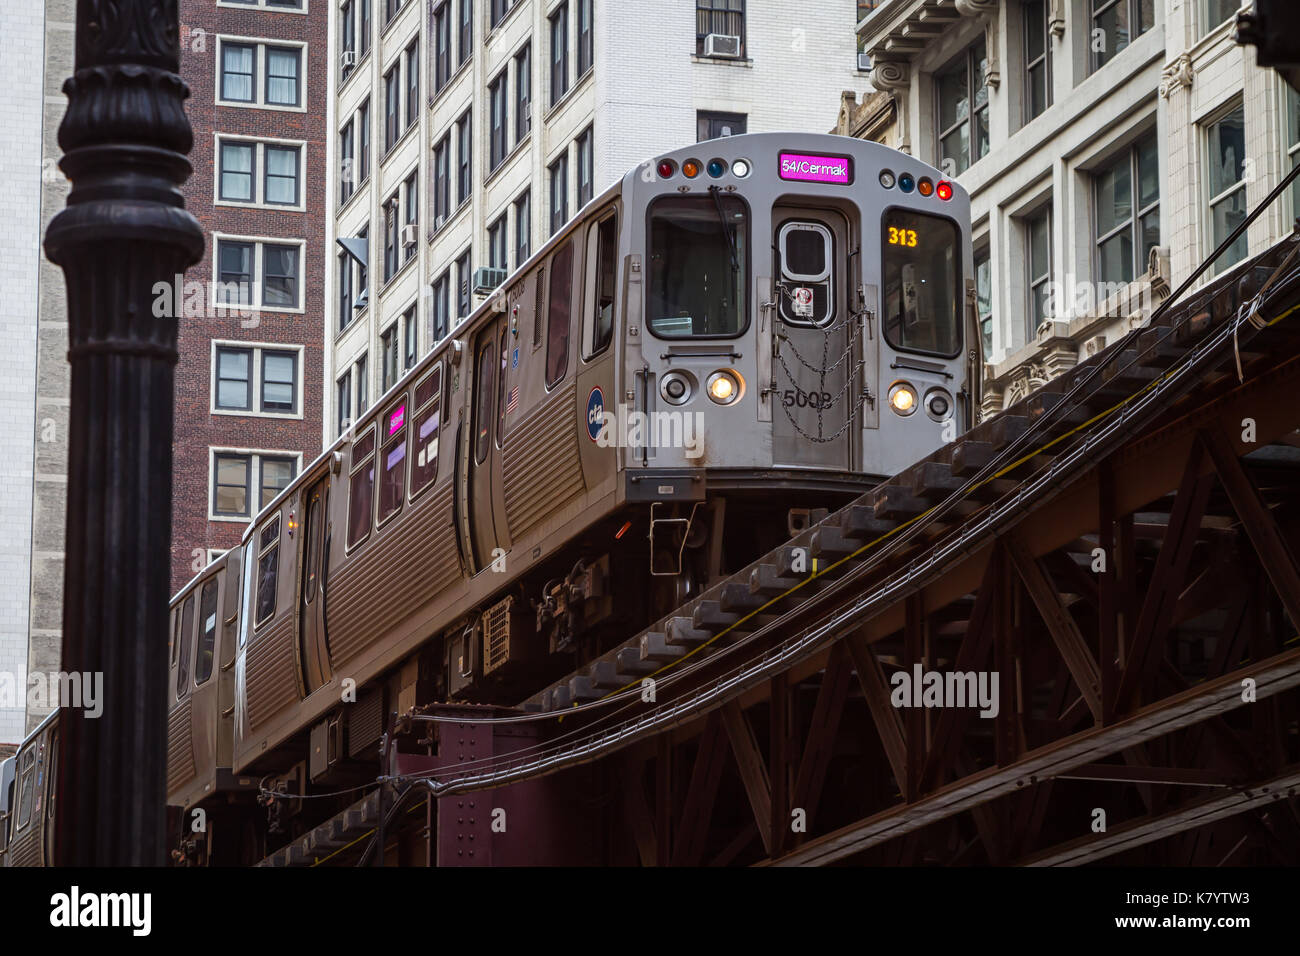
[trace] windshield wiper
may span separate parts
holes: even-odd
[[[730,261],[733,272],[738,272],[739,268],[734,238],[727,224],[725,213],[720,197],[720,187],[713,185],[708,188],[717,210],[720,225],[729,247]]]

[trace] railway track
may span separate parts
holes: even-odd
[[[1060,774],[1119,751],[1146,733],[1203,722],[1230,705],[1232,686],[1188,699],[1176,724],[1146,714],[1145,675],[1121,674],[1104,642],[1099,653],[1082,636],[1045,563],[1054,560],[1057,580],[1075,574],[1060,557],[1088,553],[1107,506],[1097,503],[1098,488],[1108,481],[1112,515],[1144,505],[1213,467],[1227,470],[1243,450],[1216,428],[1226,417],[1250,410],[1263,445],[1300,427],[1294,395],[1300,376],[1300,276],[1290,258],[1300,239],[1293,237],[1185,298],[1143,327],[810,528],[578,671],[521,702],[512,715],[493,710],[484,724],[529,723],[546,728],[538,741],[510,752],[386,779],[406,796],[442,798],[519,783],[626,751],[645,760],[656,740],[705,736],[711,719],[725,723],[767,857],[779,862],[826,863],[913,832],[937,818],[987,803],[1044,775]],[[941,655],[918,650],[927,612],[956,608],[956,616],[933,633],[960,636],[947,663],[977,663],[1002,606],[996,592],[1000,573],[1020,579],[1056,647],[1074,715],[1093,715],[1097,742],[1055,752],[1036,771],[1023,766],[1026,751],[997,720],[997,765],[967,773],[941,770],[940,745],[962,739],[963,721],[947,715],[919,732],[913,716],[888,713],[883,669]],[[851,673],[856,674],[903,801],[851,832],[793,847],[779,833],[777,809],[819,788],[816,760],[783,783],[764,772],[743,709],[765,700],[775,709],[774,683],[819,674],[824,678],[810,722],[835,727]],[[362,840],[376,821],[373,795],[265,861],[269,866],[320,862],[323,850]],[[1300,683],[1300,658],[1275,665],[1259,692],[1276,695]],[[1276,589],[1294,622],[1300,608],[1286,581]],[[1179,527],[1181,490],[1162,532],[1173,536]],[[1128,646],[1142,639],[1142,617],[1132,608]],[[945,774],[973,785],[955,796],[942,787]],[[1242,307],[1271,281],[1257,314]],[[440,720],[438,704],[405,720]],[[1080,854],[1062,851],[1040,859],[1076,861]],[[1087,581],[1070,584],[1072,599],[1089,589]],[[1226,813],[1218,804],[1195,820]]]

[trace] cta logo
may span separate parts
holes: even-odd
[[[594,387],[590,392],[587,404],[586,428],[591,441],[596,442],[604,426],[604,414],[603,393],[599,387]]]

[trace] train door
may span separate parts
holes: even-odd
[[[853,428],[859,396],[855,380],[857,345],[849,294],[851,278],[848,224],[842,215],[830,211],[777,206],[773,211],[777,282],[777,303],[773,341],[773,365],[778,409],[773,412],[773,460],[775,465],[849,470],[853,460]]]
[[[587,440],[580,439],[581,455],[587,486],[592,487],[612,474],[616,455],[611,444],[604,448],[597,444],[604,413],[614,416],[619,406],[614,379],[616,349],[611,348],[616,324],[618,241],[619,234],[616,210],[611,210],[588,227],[585,239],[581,325],[581,361],[577,377],[578,399],[586,403],[585,423]],[[617,425],[612,423],[613,434],[617,435]]]
[[[325,570],[328,558],[327,545],[331,530],[328,505],[329,479],[327,475],[311,487],[305,497],[299,605],[299,659],[305,694],[309,695],[331,679],[331,673],[325,629]]]
[[[220,625],[219,618],[220,574],[214,574],[200,585],[199,596],[193,688],[191,693],[190,734],[192,750],[196,767],[212,767],[215,762],[215,733],[218,707],[217,682],[212,679],[216,668],[217,640]]]
[[[503,318],[482,328],[474,339],[470,442],[467,474],[468,488],[468,518],[474,573],[490,566],[497,556],[496,549],[509,550],[510,543],[502,494],[501,449],[508,403],[510,343],[507,323]]]

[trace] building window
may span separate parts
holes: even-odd
[[[707,112],[697,112],[697,141],[701,142],[712,139],[746,133],[747,123],[747,117],[742,114]]]
[[[384,149],[389,150],[397,141],[401,132],[400,123],[401,110],[400,105],[400,67],[396,64],[384,75],[385,105],[384,124],[385,128]]]
[[[977,310],[984,359],[986,362],[991,360],[993,346],[991,300],[992,285],[991,264],[988,247],[976,250],[974,257],[975,265]]]
[[[408,370],[415,365],[418,355],[418,325],[415,305],[411,305],[402,316],[403,330],[403,369]]]
[[[1201,0],[1201,26],[1200,35],[1203,36],[1211,32],[1226,21],[1233,18],[1242,5],[1241,0]],[[1150,8],[1150,0],[1146,0],[1143,6]]]
[[[340,176],[340,206],[345,205],[355,191],[356,162],[355,153],[354,124],[350,119],[339,134]]]
[[[495,28],[504,18],[513,5],[512,0],[490,0],[490,27]]]
[[[550,17],[551,81],[550,103],[553,107],[568,92],[568,66],[569,58],[568,35],[568,11],[567,4],[561,4]]]
[[[515,256],[516,268],[521,267],[531,254],[530,245],[531,224],[530,211],[530,193],[526,189],[514,203],[515,215]]]
[[[1127,47],[1133,39],[1150,29],[1154,22],[1154,0],[1091,0],[1091,28],[1089,38],[1093,70],[1098,69]]]
[[[507,214],[502,214],[488,229],[488,239],[489,267],[496,269],[508,269],[507,252]]]
[[[214,408],[223,411],[240,411],[259,414],[296,414],[298,410],[298,371],[299,353],[295,351],[248,347],[216,346],[216,391]]]
[[[507,85],[508,79],[507,70],[503,70],[489,85],[489,101],[490,135],[489,141],[490,153],[489,172],[494,171],[505,159],[508,149]]]
[[[555,234],[568,220],[567,188],[568,176],[568,155],[564,152],[549,168],[551,215],[550,221],[551,235]]]
[[[223,43],[221,61],[220,99],[231,102],[254,103],[255,77],[255,60],[257,53],[257,46],[249,44]]]
[[[458,205],[465,202],[470,198],[472,182],[472,144],[471,111],[467,110],[457,122],[458,157],[457,174],[457,201]]]
[[[367,53],[371,44],[371,4],[372,0],[358,0],[360,15],[360,37],[359,58]]]
[[[359,108],[356,121],[358,126],[360,143],[359,150],[359,166],[357,182],[364,183],[368,178],[370,167],[370,136],[369,113],[369,101],[367,97]]]
[[[418,39],[405,50],[405,59],[407,78],[407,92],[406,115],[405,120],[408,127],[415,124],[418,118],[419,100],[419,68]]]
[[[1217,248],[1243,222],[1247,214],[1246,196],[1244,108],[1238,105],[1233,111],[1208,127],[1208,176],[1212,247]],[[1245,258],[1248,251],[1247,233],[1243,232],[1219,258],[1214,265],[1215,271],[1222,271]]]
[[[706,38],[712,34],[735,37],[739,39],[739,56],[745,56],[745,11],[744,0],[696,0],[696,56],[706,56]]]
[[[336,383],[336,405],[337,411],[336,434],[341,435],[351,426],[351,373],[349,369]]]
[[[577,207],[580,209],[593,198],[593,129],[590,125],[576,140],[577,160]]]
[[[433,161],[434,172],[433,177],[433,202],[434,230],[441,228],[450,212],[450,137],[448,133],[434,148]]]
[[[1127,283],[1146,272],[1151,248],[1159,244],[1159,166],[1156,136],[1152,134],[1128,150],[1113,163],[1094,177],[1097,259],[1097,272],[1100,280],[1109,283]]]
[[[358,58],[356,46],[356,12],[353,0],[345,0],[340,9],[340,26],[341,34],[340,43],[342,55],[340,83],[345,83],[355,69],[355,65]]]
[[[522,140],[531,130],[531,44],[524,47],[515,57],[515,91],[516,141]]]
[[[1025,63],[1025,87],[1024,114],[1026,122],[1041,114],[1051,103],[1050,41],[1046,11],[1046,0],[1028,0],[1022,4],[1022,27],[1024,35]]]
[[[353,297],[352,284],[353,260],[350,254],[342,251],[338,256],[338,331],[342,332],[351,323],[353,316]]]
[[[296,206],[300,202],[298,189],[301,147],[242,141],[220,140],[218,152],[219,160],[219,188],[218,197],[220,201]],[[264,171],[260,181],[256,178],[259,167]]]
[[[220,305],[235,305],[296,310],[300,307],[299,288],[300,246],[257,241],[219,238],[216,242],[217,281],[216,302]],[[260,286],[253,281],[254,275],[261,275]]]
[[[398,375],[398,339],[399,331],[398,324],[395,323],[381,334],[381,394],[386,393],[391,386],[396,382]]]
[[[451,2],[448,0],[435,10],[433,28],[435,60],[434,87],[435,94],[441,91],[450,80],[452,69],[451,30]]]
[[[594,0],[577,0],[577,77],[583,77],[592,66],[594,61],[593,26]]]
[[[402,0],[384,0],[385,13],[384,21],[386,25],[400,10],[402,6]]]
[[[987,65],[985,43],[982,38],[935,78],[937,101],[939,156],[938,166],[948,176],[958,176],[988,152],[989,144]]]
[[[405,225],[413,227],[418,224],[418,178],[417,173],[413,172],[404,183],[405,191],[405,215],[404,219]],[[403,262],[409,261],[416,253],[418,246],[418,239],[405,243]]]
[[[354,365],[354,376],[356,383],[356,413],[359,418],[368,407],[368,355],[364,353],[359,356]]]
[[[472,53],[473,0],[460,0],[459,47],[459,61],[462,65],[467,61]]]
[[[432,285],[430,300],[430,332],[429,336],[431,345],[445,338],[450,329],[449,318],[450,270],[443,273]]]
[[[466,249],[464,253],[456,260],[457,286],[457,318],[465,318],[471,313],[471,286],[472,282],[470,249]]]
[[[213,516],[225,517],[250,518],[273,500],[296,477],[297,457],[259,453],[237,453],[219,452],[213,454],[212,501]],[[257,484],[252,486],[255,475]]]
[[[398,196],[395,192],[384,205],[384,281],[388,282],[397,271],[399,260],[399,223]]]
[[[1041,323],[1048,318],[1048,290],[1051,274],[1050,225],[1050,205],[1026,218],[1024,225],[1025,229],[1028,301],[1027,316],[1027,342],[1033,340]]]
[[[217,381],[216,408],[224,410],[252,410],[252,381],[251,366],[252,350],[245,348],[218,348],[216,356],[217,360]]]
[[[297,107],[301,105],[301,95],[299,78],[301,65],[301,48],[267,47],[266,52],[267,76],[265,95],[266,103],[270,105]]]

